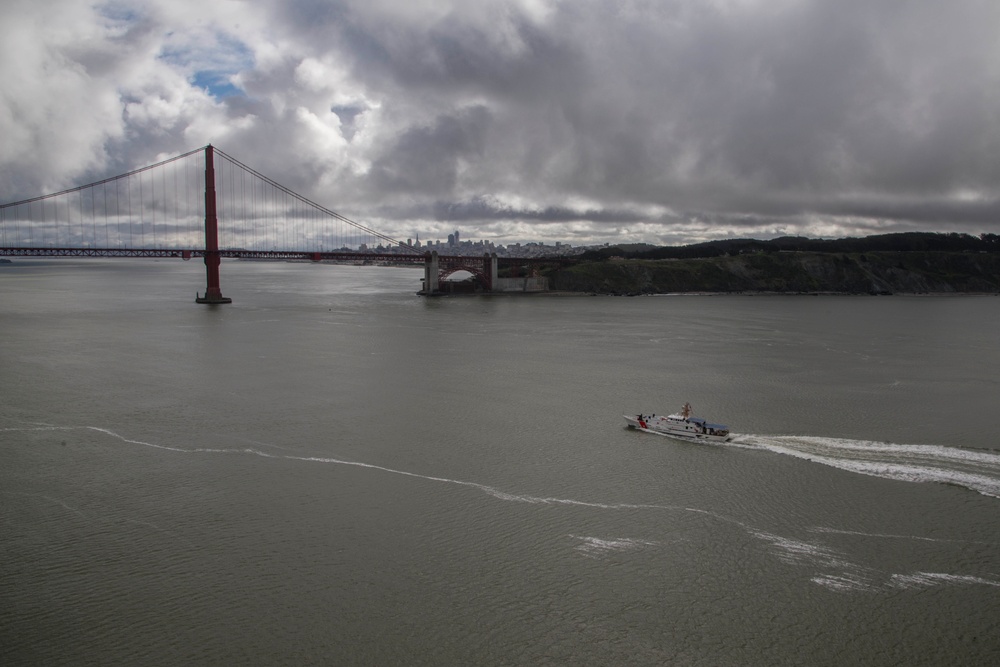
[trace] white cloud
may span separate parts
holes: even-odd
[[[0,22],[3,26],[0,53],[0,128],[3,144],[0,161],[0,178],[6,189],[23,192],[30,187],[59,187],[65,184],[65,176],[105,164],[105,142],[122,134],[119,100],[112,87],[100,79],[106,58],[106,31],[88,6],[70,2],[54,8],[51,15],[41,16],[31,2],[11,2],[0,9]]]

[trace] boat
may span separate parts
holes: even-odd
[[[664,416],[658,416],[654,414],[623,415],[629,427],[646,432],[686,440],[709,442],[726,442],[732,439],[728,425],[711,423],[699,417],[692,416],[692,409],[690,403],[685,403],[680,412]]]

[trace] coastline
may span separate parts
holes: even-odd
[[[531,292],[466,292],[427,294],[418,291],[415,295],[433,298],[504,297],[524,298],[533,297],[603,297],[626,298],[653,297],[709,297],[732,296],[755,297],[798,297],[802,296],[823,297],[911,297],[916,298],[939,297],[1000,297],[999,292],[916,292],[870,293],[826,291],[795,292],[785,291],[750,291],[746,290],[729,292],[719,291],[654,292],[636,293],[590,292],[561,290]]]

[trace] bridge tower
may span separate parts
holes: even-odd
[[[205,172],[205,248],[204,259],[207,275],[207,286],[204,297],[196,295],[196,302],[204,304],[224,304],[231,303],[232,299],[223,296],[221,292],[219,272],[221,261],[218,242],[218,229],[214,161],[214,149],[210,143],[205,150],[206,167]]]

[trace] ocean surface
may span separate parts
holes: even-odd
[[[656,297],[510,296],[425,299],[415,295],[422,273],[414,269],[225,261],[221,291],[235,303],[214,308],[193,303],[205,284],[204,264],[177,260],[53,259],[0,264],[0,665],[997,665],[1000,658],[1000,297],[660,296]],[[728,445],[702,445],[626,430],[622,414],[674,412],[687,400],[699,416],[728,424],[737,437]]]

